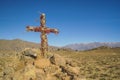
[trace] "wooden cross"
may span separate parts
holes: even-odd
[[[47,34],[52,33],[58,34],[59,33],[57,29],[54,29],[46,27],[45,23],[46,24],[45,14],[43,12],[40,17],[40,26],[37,27],[29,26],[26,27],[27,31],[41,32],[41,37],[40,35],[41,39],[41,46],[40,51],[41,49],[41,54],[43,57],[47,54],[48,50],[48,45]]]

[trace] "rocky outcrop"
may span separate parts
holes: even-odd
[[[18,65],[19,68],[15,69],[11,67],[7,67],[9,68],[3,71],[5,72],[2,74],[0,74],[1,75],[3,76],[1,80],[80,80],[79,77],[79,67],[77,67],[76,62],[72,60],[65,58],[57,54],[55,54],[49,58],[47,58],[37,57],[37,53],[33,50],[32,49],[28,49],[23,51],[19,55],[18,61],[19,61],[17,65]]]

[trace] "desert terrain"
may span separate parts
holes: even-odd
[[[120,47],[114,47],[114,48],[103,46],[88,50],[81,51],[77,50],[73,50],[68,48],[62,48],[50,46],[49,48],[49,52],[46,55],[48,56],[45,58],[41,57],[40,52],[39,45],[41,44],[29,42],[17,39],[14,40],[0,40],[0,80],[120,80]]]

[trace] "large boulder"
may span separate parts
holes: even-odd
[[[79,75],[79,67],[75,67],[67,66],[60,66],[60,68],[61,68],[63,73],[67,73],[67,76],[70,76],[70,80],[76,80],[76,79]]]
[[[50,58],[50,62],[53,64],[60,66],[65,66],[66,65],[66,61],[65,58],[64,58],[57,54],[55,54]]]
[[[30,58],[36,59],[37,57],[37,53],[35,52],[31,49],[28,49],[24,51],[21,53],[25,56],[32,57]]]

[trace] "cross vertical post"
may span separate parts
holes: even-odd
[[[40,17],[40,26],[38,27],[28,26],[26,27],[27,31],[41,32],[41,37],[40,35],[41,41],[41,47],[40,48],[41,52],[41,56],[45,57],[48,52],[48,43],[47,34],[52,33],[58,34],[59,33],[58,29],[50,28],[46,27],[45,23],[46,24],[45,14],[43,12]]]
[[[45,56],[45,55],[48,51],[48,45],[47,34],[44,29],[46,28],[45,24],[46,24],[45,14],[42,14],[40,18],[41,21],[40,22],[42,31],[41,32],[41,55],[44,56]]]

